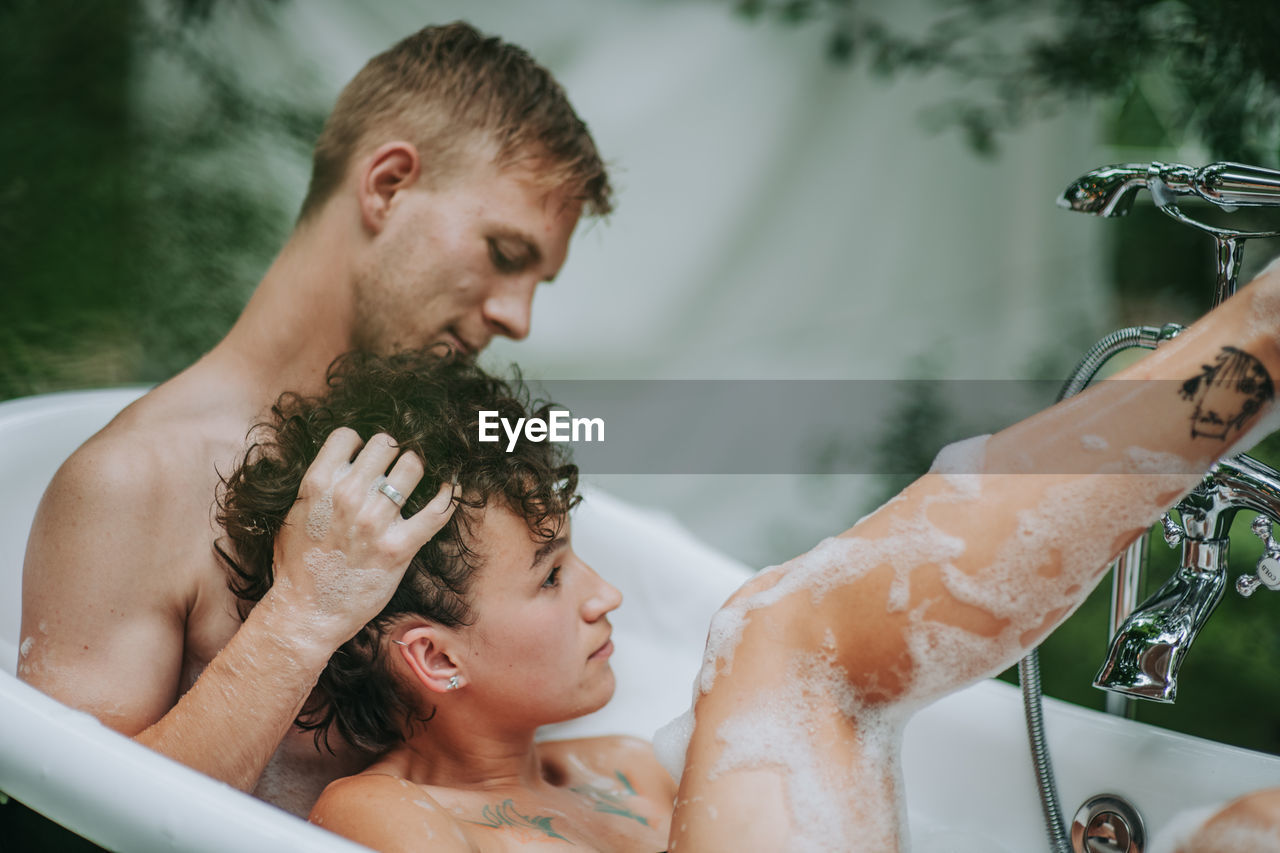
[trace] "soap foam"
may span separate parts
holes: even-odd
[[[1134,473],[1147,474],[1177,474],[1187,472],[1190,466],[1188,460],[1177,454],[1150,450],[1132,445],[1125,452],[1126,458],[1129,463],[1129,470]]]
[[[889,564],[894,572],[889,604],[890,611],[906,609],[910,593],[909,574],[919,564],[953,560],[964,552],[964,540],[941,531],[926,518],[928,507],[935,502],[974,497],[967,483],[961,485],[963,489],[925,497],[921,510],[913,518],[896,518],[889,521],[889,535],[878,539],[836,537],[825,539],[807,553],[757,575],[747,586],[764,588],[734,600],[719,611],[713,619],[698,684],[701,692],[709,692],[717,673],[731,670],[733,655],[750,612],[773,604],[793,594],[806,593],[816,603],[832,590],[846,586],[877,566]]]
[[[884,536],[826,539],[809,552],[753,578],[714,618],[695,692],[709,692],[717,675],[727,673],[751,612],[803,591],[817,604],[830,590],[845,587],[876,567],[890,566],[893,573],[886,610],[899,613],[911,606],[911,573],[924,565],[939,571],[947,596],[992,615],[995,629],[988,635],[926,617],[933,601],[916,602],[901,638],[910,660],[899,694],[889,706],[859,700],[843,670],[826,658],[823,675],[812,657],[797,662],[798,680],[773,689],[761,704],[728,720],[717,734],[727,746],[713,772],[773,766],[780,773],[791,804],[798,849],[841,849],[851,827],[875,827],[875,833],[899,832],[905,840],[904,813],[897,792],[858,792],[876,807],[864,815],[830,802],[855,784],[885,777],[873,767],[832,769],[806,737],[822,708],[837,708],[871,734],[866,753],[880,762],[895,760],[901,727],[914,710],[981,677],[999,672],[1023,655],[1028,645],[1076,608],[1122,544],[1119,533],[1108,538],[1089,534],[1100,516],[1118,531],[1141,531],[1161,515],[1170,496],[1191,489],[1201,478],[1186,473],[1189,464],[1178,456],[1134,447],[1103,467],[1109,476],[1068,477],[1045,488],[1037,504],[1017,512],[1013,533],[997,544],[990,562],[961,570],[956,563],[966,550],[966,540],[937,528],[929,519],[930,506],[977,501],[994,475],[982,475],[987,437],[945,447],[931,470],[945,487],[923,495],[912,515],[899,511],[886,519]],[[692,711],[660,730],[654,741],[664,766],[677,777],[695,724]]]
[[[991,435],[985,434],[955,442],[945,446],[939,451],[931,465],[928,473],[942,475],[960,494],[977,495],[981,487],[981,475],[985,467],[986,447]]]
[[[981,497],[986,446],[989,436],[983,435],[943,447],[931,468],[949,488],[924,496],[914,516],[895,516],[888,521],[888,535],[879,538],[837,537],[825,539],[808,552],[780,566],[770,567],[749,581],[740,592],[713,617],[696,689],[703,693],[709,692],[717,674],[729,671],[749,613],[794,594],[806,592],[816,604],[831,590],[844,587],[879,565],[890,565],[894,573],[888,604],[890,613],[907,609],[910,597],[910,572],[922,564],[947,564],[965,551],[965,540],[944,532],[928,521],[928,511],[933,504],[975,501]]]
[[[345,553],[340,550],[325,551],[314,547],[303,554],[303,561],[311,576],[313,588],[316,594],[315,606],[323,613],[343,612],[349,605],[350,599],[365,596],[385,583],[385,573],[377,569],[359,568],[350,564]]]
[[[1188,810],[1178,813],[1166,823],[1152,839],[1147,849],[1147,853],[1178,853],[1192,837],[1224,804],[1216,805]]]
[[[1109,448],[1109,444],[1106,439],[1100,436],[1092,434],[1082,435],[1080,440],[1082,447],[1087,450],[1096,451],[1104,451]]]
[[[687,753],[695,725],[695,711],[691,708],[657,730],[652,739],[653,747],[657,760],[675,780],[679,780],[683,775]]]
[[[323,540],[329,532],[333,511],[333,492],[330,488],[314,503],[309,512],[306,527],[307,536],[313,541],[318,542]]]
[[[1199,853],[1280,853],[1280,837],[1274,827],[1267,827],[1241,821],[1227,823],[1221,822],[1204,828],[1193,838],[1191,847],[1185,849]]]
[[[724,722],[716,733],[724,748],[710,772],[709,779],[740,770],[770,770],[776,773],[786,793],[791,822],[788,828],[788,850],[799,851],[849,849],[854,840],[868,849],[897,849],[898,842],[906,843],[906,829],[897,803],[902,782],[897,757],[904,720],[865,711],[850,684],[848,673],[826,655],[797,653],[790,668],[796,676]],[[851,767],[830,760],[829,749],[816,735],[839,718],[856,719],[861,750]]]
[[[983,476],[952,473],[961,470],[973,471],[985,452],[986,436],[944,448],[934,466],[952,490],[925,496],[915,516],[890,519],[888,536],[873,540],[857,537],[825,540],[810,552],[770,571],[777,575],[766,589],[732,602],[716,617],[698,684],[702,693],[710,689],[717,672],[727,672],[749,612],[806,589],[816,603],[830,590],[847,584],[876,566],[889,564],[895,572],[887,606],[890,613],[905,610],[910,601],[910,572],[922,565],[938,566],[947,591],[955,600],[981,609],[1006,623],[996,636],[983,637],[953,626],[929,626],[922,607],[913,613],[907,645],[911,652],[914,684],[908,692],[916,701],[928,701],[957,687],[956,674],[963,659],[983,663],[965,674],[966,681],[1020,657],[1027,638],[1044,632],[1046,613],[1063,619],[1082,602],[1081,589],[1090,589],[1114,555],[1118,542],[1087,534],[1099,513],[1120,522],[1120,528],[1138,531],[1152,523],[1167,508],[1156,496],[1190,489],[1200,477],[1163,472],[1188,470],[1184,459],[1135,447],[1107,467],[1117,475],[1100,482],[1094,477],[1072,479],[1047,487],[1039,505],[1019,512],[1014,534],[1000,544],[991,563],[965,574],[954,563],[965,552],[965,540],[941,531],[928,520],[929,506],[977,499],[981,494]]]
[[[1238,438],[1233,444],[1233,452],[1245,452],[1254,447],[1271,434],[1280,431],[1280,407],[1273,403],[1265,409],[1263,413],[1248,431]]]
[[[41,668],[38,657],[32,655],[35,645],[33,636],[29,636],[22,641],[19,650],[19,657],[16,672],[19,677],[26,679],[32,678],[41,672]]]

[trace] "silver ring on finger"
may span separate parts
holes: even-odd
[[[403,508],[408,499],[397,489],[384,479],[377,485],[377,490],[395,504],[399,508]]]

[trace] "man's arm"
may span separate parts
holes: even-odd
[[[66,704],[91,712],[113,729],[132,736],[165,713],[176,699],[183,660],[187,600],[181,567],[168,562],[166,535],[177,506],[164,506],[164,496],[153,489],[152,458],[122,455],[108,442],[92,441],[60,468],[40,503],[28,543],[24,573],[19,677]]]
[[[447,487],[411,519],[401,519],[399,508],[371,486],[395,462],[390,476],[407,495],[422,477],[421,462],[408,453],[402,457],[385,436],[374,437],[364,449],[354,431],[340,430],[330,437],[306,476],[299,497],[276,544],[276,583],[186,693],[177,699],[191,612],[199,605],[200,585],[180,570],[173,536],[156,535],[166,519],[207,519],[211,495],[184,502],[184,495],[166,494],[144,460],[128,459],[91,446],[56,476],[38,511],[24,572],[21,678],[61,701],[95,714],[106,724],[171,757],[244,790],[250,791],[304,702],[331,654],[388,601],[414,552],[447,521],[453,506]],[[307,524],[313,508],[325,500],[328,525]],[[203,545],[208,540],[206,530],[192,525],[190,536]]]

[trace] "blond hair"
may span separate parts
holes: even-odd
[[[468,146],[496,145],[495,162],[501,166],[528,164],[543,184],[567,190],[571,197],[583,203],[586,214],[604,216],[613,208],[607,172],[588,130],[551,74],[519,47],[482,34],[464,22],[423,28],[372,59],[344,88],[316,143],[309,189],[301,209],[300,222],[318,210],[334,195],[356,155],[390,139],[406,139],[418,148],[427,182],[446,178]]]

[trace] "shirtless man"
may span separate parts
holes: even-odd
[[[589,133],[552,77],[520,49],[455,24],[425,28],[375,58],[345,87],[316,145],[311,183],[298,224],[227,337],[201,360],[134,403],[77,451],[61,468],[44,496],[32,529],[24,568],[21,678],[68,705],[90,711],[108,726],[198,770],[304,815],[327,781],[358,770],[356,755],[337,742],[332,756],[289,728],[331,654],[381,608],[398,584],[410,556],[446,521],[452,509],[444,491],[414,525],[396,525],[363,543],[382,572],[380,582],[347,597],[340,611],[325,611],[303,588],[325,579],[295,560],[276,566],[280,578],[294,577],[241,624],[214,546],[213,498],[220,478],[244,456],[248,428],[263,418],[281,391],[318,392],[330,361],[351,348],[383,352],[440,342],[473,355],[498,334],[521,340],[528,334],[534,289],[559,271],[580,214],[603,215],[611,209],[608,178]],[[398,465],[411,471],[417,458],[405,453]]]

